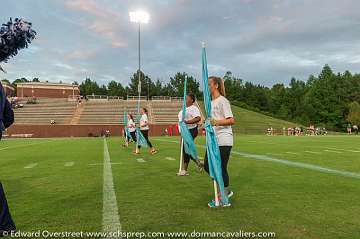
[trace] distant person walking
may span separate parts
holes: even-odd
[[[359,129],[357,125],[353,125],[353,131],[357,136],[358,134]]]
[[[347,125],[347,132],[350,136],[352,133],[352,127],[350,123]]]

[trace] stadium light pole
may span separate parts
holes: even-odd
[[[150,16],[147,12],[140,10],[137,11],[129,12],[130,21],[138,24],[138,90],[139,98],[140,100],[141,92],[141,47],[141,24],[146,24],[148,23],[150,19]],[[149,97],[149,82],[148,84],[148,99]]]

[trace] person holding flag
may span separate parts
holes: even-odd
[[[223,80],[218,77],[208,77],[207,60],[205,45],[203,42],[202,47],[202,74],[204,102],[206,117],[204,126],[206,141],[206,151],[204,161],[204,168],[209,174],[213,181],[215,199],[209,202],[208,205],[210,208],[223,207],[227,207],[231,206],[228,198],[234,195],[229,189],[229,177],[227,168],[233,143],[233,133],[231,127],[235,122],[231,109],[229,101],[225,97],[225,89]]]
[[[136,141],[136,126],[133,115],[132,114],[128,114],[127,118],[128,116],[127,126],[126,126],[128,130],[129,134],[128,136],[130,141],[130,137],[135,143]]]
[[[127,114],[126,110],[124,113],[124,132],[125,144],[122,146],[127,147],[128,147],[129,142],[132,140],[135,142],[136,142],[136,127],[132,114]]]
[[[153,154],[157,153],[157,151],[153,146],[149,139],[149,132],[150,128],[149,127],[148,112],[146,108],[142,108],[140,109],[141,117],[139,121],[140,128],[140,132],[136,132],[138,133],[137,145],[137,149],[134,153],[136,154],[140,154],[140,149],[142,145],[147,145],[150,149],[150,153]]]
[[[194,141],[198,134],[198,124],[201,120],[201,114],[199,108],[194,105],[195,101],[195,95],[189,92],[186,96],[186,113],[184,119],[184,123],[185,123]],[[196,159],[185,151],[185,147],[181,147],[182,149],[182,154],[183,158],[179,159],[183,161],[181,165],[180,171],[176,174],[179,176],[187,176],[189,175],[188,170],[190,159],[197,161],[199,159]],[[178,115],[179,121],[179,122],[183,122],[183,110],[181,110]]]
[[[229,183],[228,164],[230,157],[231,150],[233,145],[233,134],[231,124],[232,126],[235,122],[229,101],[225,97],[225,92],[224,81],[220,77],[210,76],[209,79],[209,89],[211,94],[212,102],[211,100],[212,116],[210,122],[213,127],[217,140],[220,153],[222,174],[224,185],[225,193],[228,198],[232,197],[234,193],[229,188]],[[205,171],[209,173],[209,164],[207,155],[206,153],[204,160],[204,167]],[[209,207],[213,207],[215,202],[216,201],[209,202]]]

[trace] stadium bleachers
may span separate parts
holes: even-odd
[[[25,106],[22,108],[18,108],[14,110],[15,116],[15,124],[50,124],[53,119],[57,124],[69,124],[73,116],[75,108],[77,107],[75,102],[70,102],[66,99],[37,99],[36,104],[29,104],[25,102],[20,102]]]
[[[85,102],[83,106],[83,110],[80,117],[78,124],[123,124],[124,104],[123,100],[114,100],[110,101],[106,100],[90,100]]]
[[[23,101],[24,108],[15,109],[15,124],[50,124],[53,119],[58,124],[70,124],[93,125],[108,125],[123,124],[123,120],[124,110],[135,115],[137,112],[137,100],[133,99],[128,100],[116,99],[92,99],[85,101],[78,105],[77,102],[66,99],[37,99],[36,104],[29,104]],[[182,104],[181,100],[177,99],[156,99],[152,101],[141,100],[141,107],[146,107],[149,112],[149,121],[153,124],[174,124],[178,122],[177,116]]]
[[[173,124],[178,122],[178,113],[180,110],[182,106],[182,102],[178,100],[172,101],[165,101],[158,100],[150,102],[152,106],[151,109],[152,109],[153,121],[157,123],[158,124]]]

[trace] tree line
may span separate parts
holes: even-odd
[[[228,71],[224,77],[227,96],[233,104],[257,111],[279,118],[299,123],[305,126],[312,124],[332,130],[344,130],[348,123],[360,125],[360,74],[352,74],[348,71],[341,73],[334,73],[328,65],[325,65],[318,76],[310,75],[306,81],[304,81],[292,78],[289,85],[279,84],[275,84],[270,88],[248,82],[243,82],[243,80],[235,77]]]
[[[348,71],[341,73],[334,73],[328,65],[325,65],[318,76],[310,75],[306,81],[292,78],[289,85],[280,84],[276,84],[271,87],[267,87],[249,82],[235,76],[229,71],[223,77],[226,90],[226,97],[235,105],[239,106],[271,116],[299,123],[305,126],[312,124],[321,127],[325,127],[331,130],[342,130],[346,127],[348,123],[360,125],[360,74],[353,74]],[[188,92],[195,94],[198,99],[202,100],[202,94],[199,82],[196,78],[184,72],[178,72],[167,82],[163,82],[158,79],[154,81],[147,75],[140,71],[141,91],[141,95],[150,97],[157,96],[164,96],[181,97],[183,94],[183,83],[186,78],[188,81]],[[94,80],[88,78],[79,85],[81,95],[103,95],[124,97],[138,94],[138,71],[131,76],[129,85],[123,85],[119,82],[111,81],[106,85],[100,85]],[[12,83],[15,87],[17,83],[33,81],[38,82],[38,78],[29,81],[25,78],[21,78],[16,80]],[[78,85],[78,82],[72,83]]]

